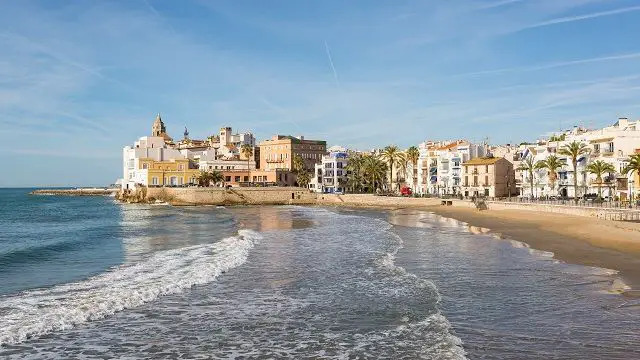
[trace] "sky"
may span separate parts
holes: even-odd
[[[0,187],[108,185],[122,176],[122,147],[149,133],[156,114],[161,113],[170,135],[179,139],[186,125],[192,138],[205,138],[227,125],[240,132],[252,131],[259,140],[278,134],[300,135],[351,148],[366,149],[394,144],[404,148],[429,139],[464,139],[497,143],[518,143],[576,125],[600,127],[614,123],[618,117],[638,118],[640,103],[640,0],[400,0],[374,1],[223,0],[23,1],[0,0],[0,160],[3,164]]]

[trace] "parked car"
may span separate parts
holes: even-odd
[[[403,186],[400,191],[401,195],[404,196],[410,196],[412,195],[412,191],[411,188],[407,187],[408,186]]]

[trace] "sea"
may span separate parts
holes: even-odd
[[[553,254],[529,248],[526,244],[423,211],[382,211],[290,206],[178,207],[167,205],[120,204],[109,197],[69,197],[28,195],[30,189],[0,189],[0,359],[54,359],[69,358],[98,359],[289,359],[640,359],[640,300],[610,290],[620,279],[616,271],[557,262]]]

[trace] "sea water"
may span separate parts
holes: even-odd
[[[637,301],[605,291],[617,278],[615,272],[560,263],[513,241],[497,239],[486,233],[474,234],[466,224],[420,212],[410,227],[403,223],[404,214],[375,211],[358,211],[297,207],[183,207],[119,204],[107,197],[73,197],[29,196],[26,189],[0,189],[0,358],[252,358],[413,359],[640,358],[640,310]]]

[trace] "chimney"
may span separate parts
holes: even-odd
[[[628,122],[628,118],[624,117],[620,117],[617,123],[618,127],[624,127],[628,126],[629,120]]]

